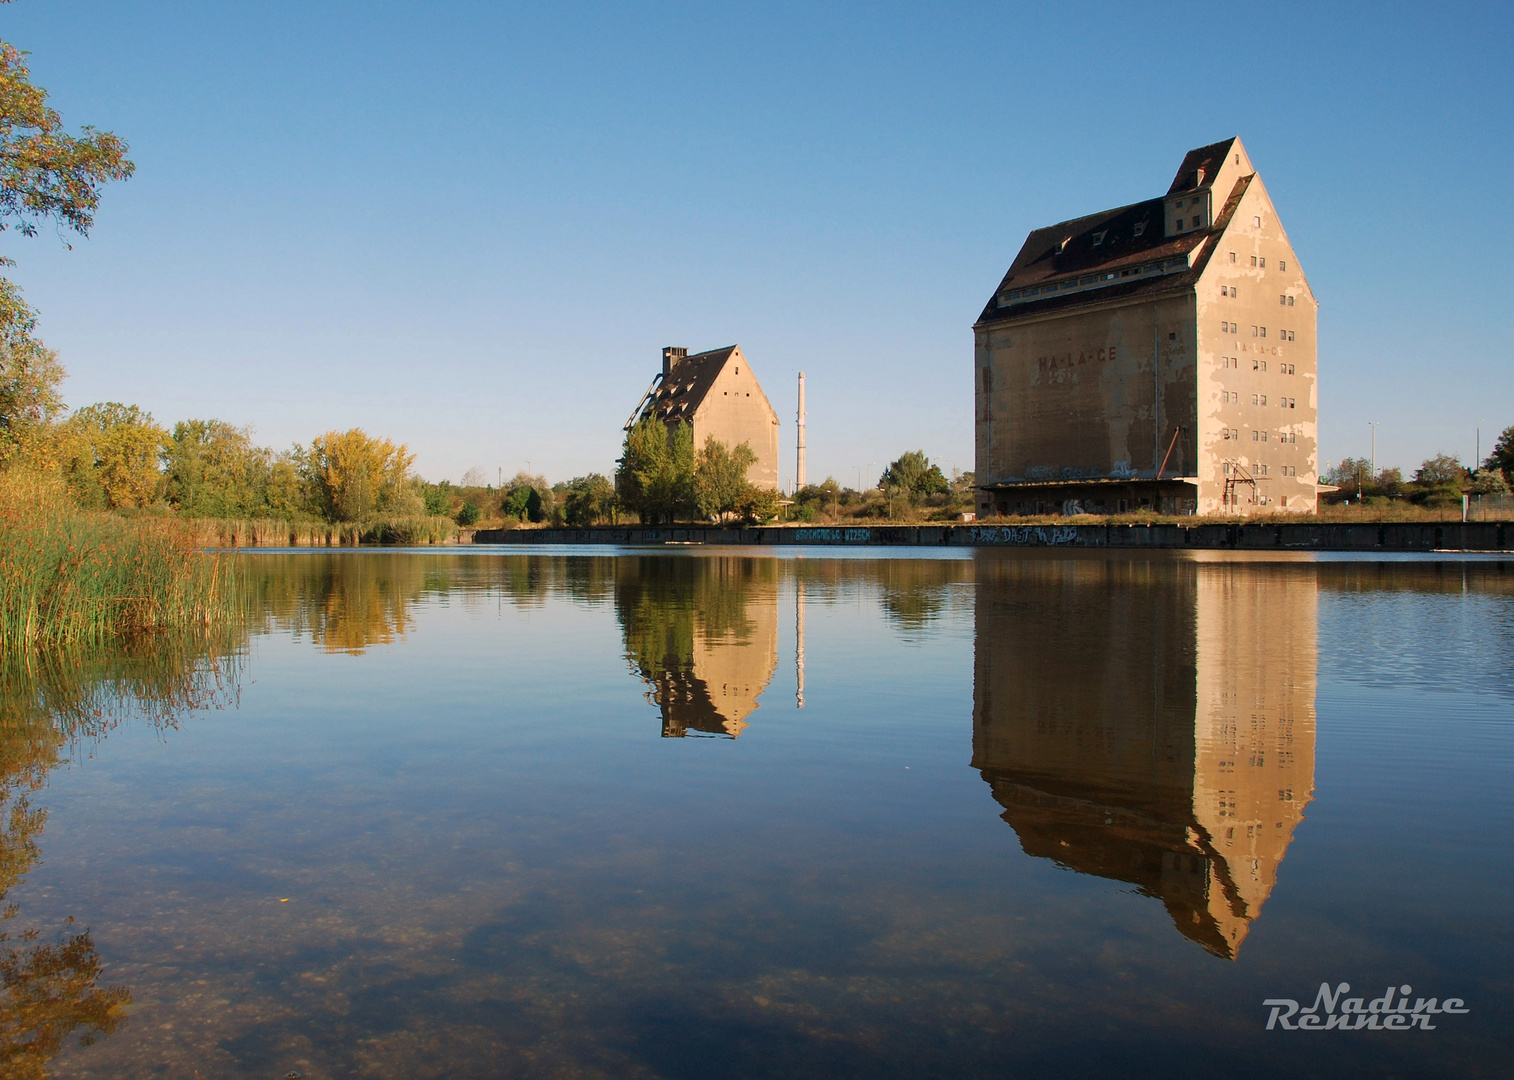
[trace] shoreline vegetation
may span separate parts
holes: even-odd
[[[8,476],[0,480],[0,648],[6,654],[43,648],[114,645],[138,637],[172,631],[198,633],[238,622],[243,603],[233,562],[201,551],[192,533],[176,521],[77,510],[57,486],[42,480]]]

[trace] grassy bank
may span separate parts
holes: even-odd
[[[239,593],[230,562],[201,552],[195,534],[171,519],[127,518],[107,513],[80,512],[72,507],[64,494],[46,484],[9,477],[0,482],[0,649],[106,644],[144,633],[224,625],[240,618]]]

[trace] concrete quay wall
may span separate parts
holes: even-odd
[[[473,537],[473,544],[521,545],[602,544],[641,546],[722,545],[1037,547],[1142,549],[1282,550],[1406,552],[1457,551],[1508,551],[1514,539],[1514,522],[1332,524],[1303,522],[1272,524],[1115,524],[1021,525],[995,524],[723,527],[703,526],[638,526],[493,530],[478,530]]]

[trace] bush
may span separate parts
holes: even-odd
[[[481,516],[481,511],[478,505],[471,501],[466,501],[459,510],[456,516],[456,521],[459,526],[470,527],[476,524]]]

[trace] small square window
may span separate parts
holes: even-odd
[[[1254,226],[1259,228],[1262,224],[1262,220],[1260,216],[1254,216],[1253,220]]]
[[[1264,406],[1267,404],[1267,396],[1264,394],[1260,396],[1260,404]]]
[[[1184,200],[1180,199],[1175,204],[1177,208],[1182,208],[1184,205]]]
[[[1184,218],[1177,218],[1175,224],[1175,228],[1178,230],[1182,230],[1184,226]]]
[[[1293,331],[1289,331],[1287,340],[1291,342],[1295,340],[1295,335]]]
[[[1251,258],[1250,262],[1253,267],[1257,266],[1257,258],[1254,254]]]
[[[1260,363],[1260,370],[1265,371],[1267,370],[1267,362],[1263,359]]]
[[[1251,330],[1251,336],[1254,338],[1259,337],[1259,327],[1255,325],[1252,325]]]
[[[1279,260],[1279,271],[1286,271],[1287,267],[1287,264],[1285,260]]]
[[[1233,251],[1229,252],[1230,262],[1233,264],[1238,261],[1237,253]]]
[[[1267,338],[1267,329],[1264,325],[1260,329],[1260,338]]]
[[[1287,299],[1287,306],[1294,306],[1294,297],[1290,295]]]
[[[1280,294],[1280,306],[1287,306],[1287,296]]]
[[[1251,403],[1255,405],[1259,404],[1259,394],[1252,394],[1252,398]]]
[[[1252,366],[1254,370],[1260,370],[1260,361],[1256,359],[1253,359]]]
[[[1268,432],[1264,430],[1260,433],[1261,437],[1261,441],[1268,441]]]
[[[1258,266],[1261,268],[1265,268],[1265,257],[1258,258]]]
[[[1256,442],[1260,440],[1260,432],[1253,429],[1252,436],[1252,441]]]

